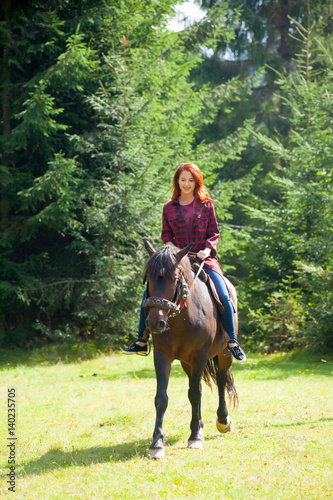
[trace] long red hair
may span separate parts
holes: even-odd
[[[179,197],[181,193],[179,186],[179,178],[182,172],[185,170],[189,171],[192,175],[195,181],[196,185],[194,191],[194,196],[204,202],[211,201],[216,201],[209,197],[208,191],[204,186],[204,182],[202,174],[199,168],[196,164],[192,163],[182,163],[175,173],[173,179],[173,189],[172,202]]]

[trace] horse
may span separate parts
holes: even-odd
[[[165,457],[163,420],[168,404],[168,396],[167,391],[171,366],[174,360],[179,360],[189,380],[188,396],[192,409],[190,427],[191,431],[187,447],[191,449],[199,449],[203,447],[204,437],[201,410],[202,379],[212,388],[212,380],[218,387],[219,402],[217,413],[216,425],[219,433],[229,432],[231,423],[225,399],[225,388],[228,392],[230,399],[236,407],[239,400],[231,371],[232,357],[227,348],[227,335],[223,328],[215,301],[206,284],[194,275],[188,254],[192,244],[180,250],[171,246],[164,246],[155,251],[148,239],[144,238],[145,247],[150,257],[144,269],[143,278],[147,285],[146,298],[143,304],[147,311],[146,324],[152,334],[153,342],[154,364],[157,382],[155,402],[156,417],[152,443],[148,452],[148,458],[160,459]],[[231,283],[227,281],[235,310],[237,306],[237,298],[235,289]],[[235,326],[238,333],[237,312],[235,314]]]

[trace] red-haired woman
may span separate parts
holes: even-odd
[[[191,250],[201,260],[205,261],[204,269],[213,281],[225,311],[221,316],[224,328],[229,336],[228,349],[237,360],[244,361],[246,357],[236,338],[234,323],[234,313],[232,303],[222,273],[221,268],[216,256],[216,249],[219,233],[213,204],[204,185],[203,177],[199,168],[193,163],[183,163],[177,170],[173,179],[173,195],[171,201],[166,204],[163,209],[161,238],[165,245],[171,245],[181,249],[188,245],[188,243],[193,243]],[[145,314],[141,305],[140,321],[139,325],[138,338],[132,345],[122,352],[126,354],[147,353],[147,334],[144,335],[145,327]]]

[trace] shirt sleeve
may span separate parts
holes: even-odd
[[[163,207],[162,220],[162,227],[161,238],[163,243],[171,242],[175,244],[173,232],[168,220],[167,211],[166,206]]]
[[[209,205],[209,218],[207,230],[207,235],[206,248],[210,248],[211,250],[211,257],[215,257],[217,252],[216,249],[220,233],[217,222],[215,212],[214,206],[212,202],[210,202]]]

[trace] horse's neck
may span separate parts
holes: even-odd
[[[198,277],[192,283],[190,287],[189,299],[189,303],[193,302],[197,302],[199,298],[201,302],[205,300],[205,294],[209,295],[208,289],[206,284]]]

